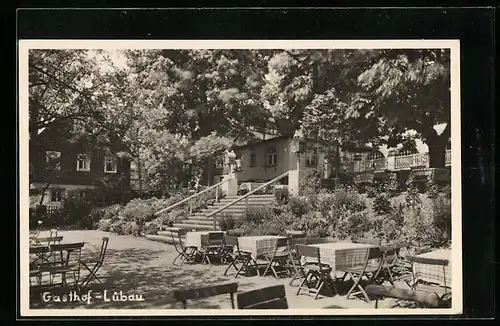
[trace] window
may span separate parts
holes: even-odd
[[[88,191],[86,190],[80,190],[79,192],[79,196],[80,200],[82,200],[86,198],[88,194]]]
[[[55,151],[46,151],[46,159],[47,165],[49,169],[57,170],[61,170],[61,162],[60,164],[61,156],[61,152]]]
[[[53,188],[55,189],[51,189],[51,201],[54,202],[61,202],[63,197],[63,189],[57,189]]]
[[[79,154],[77,157],[77,171],[90,171],[90,155],[88,154]]]
[[[272,149],[268,149],[266,153],[266,166],[276,166],[277,164],[277,157],[276,148],[270,148]]]
[[[250,156],[250,167],[255,167],[256,165],[256,153],[251,153]]]
[[[318,165],[318,161],[317,150],[315,149],[309,149],[306,154],[306,166],[312,166],[316,167]]]
[[[116,158],[110,155],[106,155],[104,161],[104,172],[109,173],[116,173],[117,171],[117,169]]]
[[[367,159],[370,160],[383,159],[384,157],[384,155],[380,152],[376,151],[378,152],[373,152],[368,155]]]
[[[217,157],[216,164],[216,168],[222,168],[224,165],[224,159],[223,157],[219,157],[218,159]]]

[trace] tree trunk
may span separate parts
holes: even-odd
[[[428,144],[429,150],[429,167],[432,168],[445,168],[446,147],[447,143],[447,138],[443,141],[442,137],[440,137],[434,141],[433,142]]]
[[[139,194],[141,197],[143,193],[142,176],[142,165],[140,159],[138,159],[137,162],[138,174],[139,190]]]
[[[426,142],[428,146],[429,150],[429,168],[445,168],[446,149],[450,135],[449,124],[442,133],[443,134],[439,135],[434,131],[426,138]]]
[[[336,147],[335,156],[335,178],[338,180],[340,173],[341,166],[340,153],[340,147],[337,143]]]
[[[42,188],[40,201],[39,204],[42,205],[44,197],[45,197],[45,194],[48,189],[49,188],[51,183],[48,182],[45,187]]]

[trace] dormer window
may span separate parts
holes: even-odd
[[[78,154],[77,159],[77,171],[90,171],[90,155],[88,154]]]
[[[104,172],[107,173],[116,173],[117,171],[117,164],[116,159],[115,157],[110,155],[106,155],[104,161]]]

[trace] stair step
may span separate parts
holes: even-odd
[[[213,226],[213,219],[209,219],[205,218],[197,219],[188,218],[181,221],[179,221],[183,224],[187,224],[192,225],[190,224],[199,225],[206,225]]]
[[[174,244],[174,243],[171,237],[169,237],[161,235],[154,235],[148,234],[150,235],[145,235],[145,239],[146,238],[149,240],[161,242],[169,244]],[[175,240],[176,243],[179,243],[177,242],[179,241]]]
[[[174,224],[175,227],[178,227],[186,229],[197,230],[203,231],[204,230],[213,230],[213,223],[212,225],[208,225],[192,224],[178,223],[180,224]]]
[[[157,235],[159,235],[167,237],[171,237],[171,235],[170,231],[159,231],[158,230]],[[184,235],[186,231],[185,229],[180,229],[184,231],[181,233],[181,237],[184,237]],[[178,237],[178,231],[173,231],[174,235],[174,237]],[[180,228],[176,228],[174,229],[179,229]],[[175,228],[171,228],[173,229]]]

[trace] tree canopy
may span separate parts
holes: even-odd
[[[118,148],[138,163],[143,173],[159,185],[179,171],[191,171],[185,177],[190,179],[200,166],[208,168],[211,157],[230,147],[235,137],[252,138],[252,130],[277,129],[281,135],[291,135],[300,128],[307,137],[345,145],[369,143],[392,146],[409,141],[417,135],[429,146],[432,167],[444,167],[444,150],[450,134],[450,52],[444,49],[407,49],[373,50],[340,49],[210,50],[159,50],[129,50],[121,52],[127,63],[121,66],[114,65],[113,56],[105,51],[75,50],[33,50],[29,52],[30,141],[34,146],[46,129],[57,130],[61,137],[91,137],[96,144]],[[445,129],[437,131],[436,124],[445,124]]]

